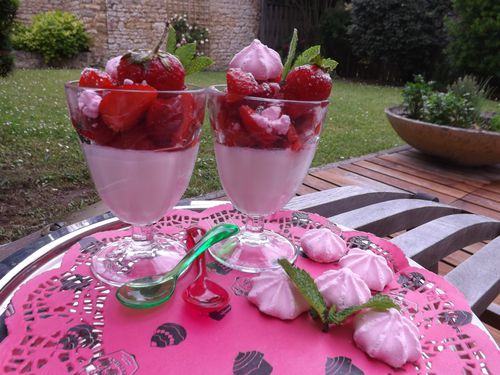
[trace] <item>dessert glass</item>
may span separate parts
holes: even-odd
[[[245,272],[256,272],[279,267],[276,260],[284,258],[292,262],[296,259],[298,252],[294,245],[284,237],[264,228],[265,217],[281,209],[296,192],[307,172],[316,150],[329,101],[300,101],[251,97],[236,97],[226,93],[224,84],[208,88],[208,107],[213,134],[216,159],[219,176],[225,192],[235,208],[246,215],[246,222],[239,234],[213,247],[209,250],[215,259],[227,266]],[[272,112],[268,117],[282,123],[279,135],[274,130],[262,128],[252,121],[252,117]]]
[[[95,186],[102,200],[119,219],[131,225],[130,234],[108,243],[93,256],[91,266],[94,275],[102,281],[113,286],[119,286],[130,280],[164,273],[173,268],[186,252],[185,246],[172,238],[156,231],[153,225],[178,202],[188,185],[196,159],[206,100],[205,88],[192,87],[181,91],[145,91],[91,88],[79,88],[78,81],[65,83],[66,96],[72,123],[78,134],[86,161]],[[118,127],[128,121],[127,129],[118,131],[111,130],[100,112],[101,105],[91,113],[92,101],[85,101],[85,97],[103,98],[110,94],[115,95],[117,106],[121,100],[123,111],[118,111],[113,118],[113,124]],[[169,116],[155,118],[155,128],[150,126],[147,106],[139,113],[133,104],[145,102],[145,95],[154,95],[155,99],[164,100],[172,109]],[[131,116],[138,118],[130,128]]]

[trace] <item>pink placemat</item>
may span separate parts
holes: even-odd
[[[255,375],[278,374],[387,374],[391,373],[466,374],[494,374],[500,367],[500,356],[495,346],[485,333],[471,323],[472,313],[463,296],[442,278],[425,270],[410,267],[402,252],[389,242],[367,233],[344,231],[343,236],[349,244],[384,256],[397,274],[385,291],[400,304],[402,312],[418,326],[423,350],[422,359],[397,370],[370,358],[356,347],[352,339],[353,329],[351,324],[333,328],[327,333],[322,332],[314,321],[306,313],[293,321],[283,321],[263,315],[247,301],[252,275],[241,273],[223,266],[210,259],[208,263],[211,278],[225,287],[231,294],[230,306],[217,312],[201,316],[182,301],[181,293],[194,278],[192,269],[179,282],[177,291],[172,300],[157,308],[149,310],[135,310],[122,307],[114,297],[115,289],[96,281],[89,268],[89,257],[109,239],[124,235],[127,231],[112,231],[99,233],[83,239],[68,250],[59,269],[46,272],[29,281],[15,295],[8,309],[7,325],[8,335],[0,345],[0,373],[154,374],[251,374]],[[184,229],[192,225],[199,225],[207,228],[221,222],[242,223],[242,216],[228,204],[209,209],[201,213],[173,210],[157,225],[160,230],[182,240],[185,235]],[[317,215],[302,212],[282,211],[267,219],[266,227],[287,236],[297,245],[303,233],[311,228],[334,227],[328,220]],[[321,265],[300,255],[297,264],[315,276],[328,269],[337,268],[337,264]]]

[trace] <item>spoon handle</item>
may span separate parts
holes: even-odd
[[[197,245],[188,252],[184,257],[169,273],[172,274],[180,275],[198,256],[215,243],[227,238],[237,233],[239,229],[236,225],[232,224],[225,223],[217,226],[208,231],[200,240]]]

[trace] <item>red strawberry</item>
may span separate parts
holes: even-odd
[[[227,70],[226,78],[227,80],[227,89],[229,94],[234,94],[244,96],[250,96],[256,94],[259,90],[259,85],[252,74],[247,72],[242,71],[240,68],[232,68]]]
[[[154,87],[158,90],[184,90],[184,85],[185,71],[180,61],[173,55],[169,53],[162,53],[161,55],[154,58],[148,65],[146,71],[145,78],[148,84]]]
[[[117,68],[117,75],[118,83],[122,85],[126,78],[127,79],[131,80],[135,83],[142,83],[145,79],[145,74],[144,65],[135,63],[129,60],[129,55],[127,54],[121,58]]]
[[[81,74],[79,82],[79,87],[98,88],[113,88],[115,85],[112,79],[108,73],[95,69],[89,68],[85,68]]]
[[[287,75],[284,88],[284,93],[285,99],[313,101],[324,100],[328,99],[332,88],[332,81],[330,75],[324,71],[319,67],[315,65],[303,65],[294,69]]]
[[[126,149],[143,150],[154,150],[156,147],[153,142],[149,137],[144,127],[140,126],[131,129],[122,133],[119,133],[109,145],[116,148]]]
[[[255,111],[247,105],[242,105],[239,110],[240,116],[241,116],[242,124],[248,132],[256,138],[262,146],[267,147],[271,147],[272,145],[279,137],[275,134],[269,133],[262,127],[258,124],[254,118]]]
[[[146,119],[146,126],[150,133],[152,138],[157,145],[161,147],[171,147],[189,144],[193,137],[198,122],[195,116],[195,102],[193,96],[189,94],[183,94],[167,98],[158,98],[153,102],[148,111]]]
[[[150,104],[154,101],[157,96],[157,90],[148,85],[135,84],[118,86],[117,89],[128,91],[114,91],[104,96],[99,106],[99,112],[105,124],[110,128],[116,132],[123,132],[133,127],[146,112]]]

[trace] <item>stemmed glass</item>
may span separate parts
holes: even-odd
[[[282,236],[264,228],[265,217],[281,209],[295,193],[307,172],[316,150],[329,101],[300,101],[251,97],[237,97],[226,93],[224,84],[208,88],[208,106],[213,133],[216,159],[219,176],[225,192],[235,208],[246,215],[246,222],[239,234],[210,249],[211,254],[221,263],[244,272],[260,272],[267,269],[279,267],[276,260],[283,258],[293,262],[297,255],[297,250],[292,243]]]
[[[158,91],[149,89],[139,90],[80,88],[77,82],[69,82],[64,85],[72,123],[78,134],[91,176],[102,200],[119,219],[131,225],[130,234],[108,243],[92,257],[91,268],[96,277],[107,284],[119,286],[130,280],[164,273],[173,268],[186,252],[185,246],[172,238],[155,231],[154,225],[181,197],[188,185],[196,159],[206,100],[205,89],[194,86],[182,91]]]

